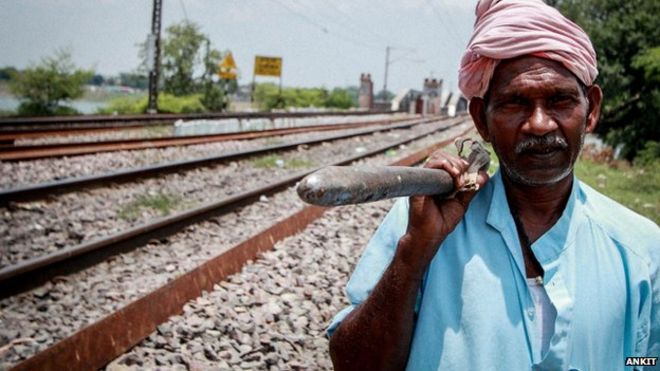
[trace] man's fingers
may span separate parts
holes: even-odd
[[[477,183],[480,189],[488,182],[489,178],[489,176],[487,172],[482,170],[478,172],[477,179]]]
[[[454,185],[457,189],[462,187],[464,183],[464,179],[461,175],[466,172],[469,166],[469,163],[460,157],[447,154],[443,152],[438,151],[433,153],[425,165],[425,168],[440,169],[447,171],[453,178]]]
[[[471,190],[469,191],[459,192],[455,195],[455,199],[463,205],[466,210],[467,206],[472,199],[476,194],[478,190]],[[488,181],[489,177],[486,171],[479,171],[476,180],[480,190]]]

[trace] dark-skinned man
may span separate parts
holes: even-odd
[[[660,352],[660,230],[658,226],[595,191],[575,178],[572,171],[586,135],[597,126],[603,93],[594,82],[597,74],[595,53],[585,32],[540,0],[485,0],[478,3],[475,30],[461,64],[459,86],[470,102],[470,114],[481,137],[492,145],[500,161],[500,169],[490,180],[485,172],[478,175],[479,191],[462,192],[445,201],[423,196],[397,201],[369,243],[346,288],[352,305],[337,315],[329,328],[331,357],[336,370],[633,370],[629,362],[646,362],[645,370],[658,368],[651,359],[630,359],[626,357],[658,357]],[[436,151],[424,166],[448,170],[459,188],[465,184],[467,163],[455,156]]]

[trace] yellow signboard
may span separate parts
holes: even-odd
[[[237,78],[237,67],[232,55],[230,51],[219,65],[218,76],[223,79],[234,80],[238,79]]]
[[[254,75],[270,76],[281,77],[282,58],[278,57],[274,57],[256,56],[255,58]]]

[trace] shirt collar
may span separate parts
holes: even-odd
[[[575,229],[576,201],[579,191],[579,181],[574,177],[570,195],[562,214],[555,224],[548,231],[532,244],[532,249],[539,262],[543,265],[556,259],[564,249],[568,247],[573,239],[573,230]],[[493,192],[489,209],[486,221],[492,227],[500,231],[516,260],[522,258],[519,245],[517,232],[508,203],[500,169],[490,178],[493,183]]]

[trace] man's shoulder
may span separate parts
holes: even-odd
[[[660,254],[660,246],[657,245],[660,240],[660,228],[652,221],[645,217],[640,215],[626,207],[599,192],[582,182],[580,182],[580,187],[581,197],[586,214],[590,221],[601,228],[609,237],[618,242],[622,246],[632,250],[641,255],[647,257]]]

